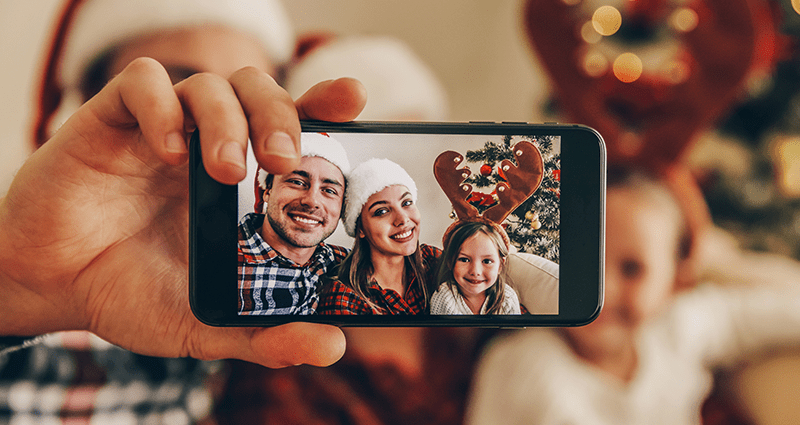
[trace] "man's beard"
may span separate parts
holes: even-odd
[[[309,235],[308,233],[300,232],[293,232],[289,229],[287,224],[273,218],[268,208],[267,209],[266,218],[275,233],[283,240],[294,247],[303,248],[309,248],[317,245],[326,239],[335,231],[335,227],[332,229],[322,234],[319,238],[310,241],[301,239],[293,236],[298,234],[305,235]],[[290,223],[292,219],[286,214],[285,216]]]

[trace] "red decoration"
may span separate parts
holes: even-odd
[[[680,163],[699,134],[710,126],[740,98],[752,72],[768,70],[787,52],[788,42],[778,32],[780,23],[769,2],[758,0],[700,0],[686,3],[698,16],[697,26],[691,31],[675,35],[676,41],[684,53],[680,58],[689,73],[683,82],[673,84],[655,71],[645,71],[641,78],[632,83],[622,83],[610,72],[594,77],[584,71],[582,60],[564,58],[582,58],[590,44],[581,38],[579,30],[588,17],[582,9],[562,0],[528,0],[524,10],[527,35],[553,84],[555,95],[567,120],[581,123],[597,129],[607,142],[608,162],[616,165],[635,164],[645,167],[656,167]],[[623,11],[632,15],[622,18],[653,28],[666,24],[672,10],[664,0],[639,0],[628,3]]]
[[[498,167],[498,175],[505,181],[507,181],[507,179],[502,167]]]
[[[557,169],[552,171],[553,178],[557,181],[560,181],[561,170],[559,169]]]
[[[494,204],[498,201],[490,194],[487,194],[479,192],[474,192],[467,198],[467,202],[468,202],[474,205],[481,206],[489,206]]]
[[[483,164],[480,168],[480,173],[485,176],[487,176],[491,175],[492,171],[492,167],[491,166],[487,164]]]

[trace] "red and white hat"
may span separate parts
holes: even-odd
[[[417,202],[417,188],[414,181],[406,171],[399,165],[387,159],[372,158],[358,165],[348,176],[342,219],[346,233],[352,237],[355,237],[356,222],[364,205],[371,195],[380,191],[387,187],[395,185],[404,185],[409,191],[413,201]]]
[[[272,61],[277,64],[289,63],[295,50],[295,34],[288,15],[279,0],[67,0],[56,27],[50,48],[43,67],[44,72],[40,95],[40,106],[34,125],[34,141],[37,146],[47,139],[50,123],[62,103],[67,105],[63,110],[69,113],[83,102],[79,89],[85,73],[92,63],[105,52],[135,37],[167,29],[216,25],[235,28],[252,36],[259,40]]]
[[[219,25],[234,28],[251,35],[261,42],[270,59],[278,63],[287,62],[292,56],[295,45],[295,38],[289,18],[280,1],[272,0],[84,0],[75,17],[65,44],[62,65],[61,82],[64,87],[77,87],[90,63],[107,50],[134,37],[167,29],[198,26]]]
[[[301,157],[320,157],[325,159],[340,169],[346,180],[351,170],[347,155],[341,143],[327,133],[301,133]],[[263,169],[259,168],[257,174],[255,186],[255,192],[256,196],[254,208],[255,212],[262,212],[264,208],[263,196],[266,189],[266,180],[268,173]]]

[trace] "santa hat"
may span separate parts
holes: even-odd
[[[355,237],[356,222],[364,205],[370,196],[389,186],[398,185],[405,186],[409,191],[413,201],[417,202],[417,188],[414,181],[402,167],[387,159],[372,158],[358,165],[349,175],[345,194],[345,200],[342,218],[345,230],[350,237]]]
[[[293,98],[297,98],[318,82],[345,77],[357,78],[365,87],[370,99],[359,116],[359,120],[422,120],[439,121],[447,119],[449,109],[445,89],[432,71],[407,44],[397,38],[385,36],[350,36],[338,38],[318,36],[315,43],[291,70],[285,83],[286,90]]]
[[[231,27],[251,35],[260,41],[271,60],[278,64],[286,63],[291,59],[295,45],[295,37],[289,18],[279,0],[71,0],[67,4],[57,25],[50,51],[46,59],[44,79],[41,90],[42,110],[37,120],[36,132],[37,144],[46,140],[47,125],[61,102],[61,96],[67,96],[70,102],[80,104],[82,100],[78,92],[86,71],[96,59],[109,50],[135,37],[168,29],[216,25]]]
[[[320,157],[325,159],[337,167],[346,179],[351,170],[349,161],[346,153],[341,143],[327,133],[301,133],[301,157]],[[255,188],[256,198],[254,208],[256,212],[262,212],[264,207],[263,196],[267,188],[266,183],[267,176],[270,174],[260,167],[257,173]]]

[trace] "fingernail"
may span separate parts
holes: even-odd
[[[245,168],[245,158],[244,153],[242,147],[238,143],[234,142],[228,142],[221,147],[219,153],[219,161],[227,163],[241,168]]]
[[[179,154],[184,154],[188,153],[188,152],[184,138],[182,134],[178,132],[172,132],[167,135],[165,139],[165,148],[168,153]]]
[[[271,134],[266,140],[264,144],[264,154],[269,155],[292,159],[298,157],[298,153],[296,149],[293,141],[290,136],[286,133],[278,131]]]

